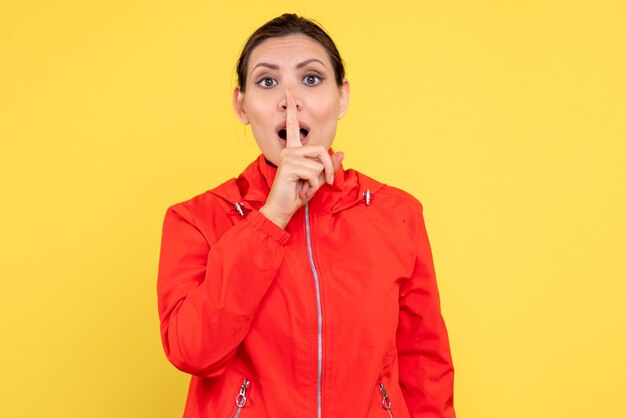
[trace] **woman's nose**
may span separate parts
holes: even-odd
[[[286,93],[287,92],[283,91],[282,96],[282,98],[279,103],[279,109],[283,111],[286,111],[287,107],[287,102]],[[298,95],[294,92],[294,95],[296,104],[296,108],[299,112],[302,109],[303,105],[302,101],[300,100]],[[293,92],[293,88],[291,91]]]

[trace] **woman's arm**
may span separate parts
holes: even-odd
[[[183,204],[177,204],[168,209],[164,220],[157,288],[162,341],[167,358],[178,368],[188,373],[209,377],[221,374],[246,334],[262,299],[272,282],[284,256],[284,245],[290,235],[255,210],[247,214],[245,219],[231,228],[210,248],[204,236],[195,223],[188,207]]]
[[[453,379],[454,371],[452,363],[446,327],[440,309],[440,304],[431,251],[420,206],[414,239],[416,240],[416,258],[413,272],[400,294],[400,308],[397,339],[400,384],[406,402],[412,417],[428,418],[455,418],[453,403]]]

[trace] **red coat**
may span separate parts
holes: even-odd
[[[192,375],[184,418],[217,417],[338,417],[453,418],[453,369],[445,325],[442,319],[432,258],[419,201],[401,190],[384,185],[353,170],[337,170],[334,185],[325,184],[306,206],[296,212],[284,231],[258,212],[270,190],[276,171],[261,155],[236,179],[168,209],[164,222],[158,282],[158,297],[162,340],[167,357],[178,368]]]

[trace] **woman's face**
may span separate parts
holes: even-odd
[[[248,64],[245,94],[236,86],[233,97],[233,106],[238,117],[245,124],[250,124],[257,144],[266,158],[276,165],[280,163],[280,155],[286,144],[285,130],[287,105],[286,89],[291,90],[295,97],[302,144],[321,144],[327,149],[331,147],[336,131],[337,121],[344,115],[348,104],[349,86],[346,80],[339,88],[335,81],[334,70],[328,55],[323,46],[311,38],[304,35],[290,35],[285,37],[271,38],[261,43],[252,50]]]

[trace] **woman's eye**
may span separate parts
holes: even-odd
[[[315,85],[320,83],[323,79],[319,76],[311,74],[304,77],[304,80],[303,80],[306,85]]]
[[[271,78],[267,77],[265,77],[258,81],[257,82],[256,84],[264,88],[269,88],[275,86],[277,83],[277,81]]]

